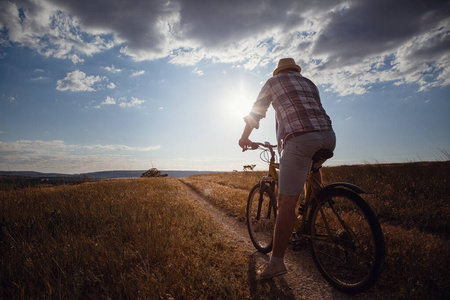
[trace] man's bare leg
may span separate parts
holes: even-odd
[[[295,220],[295,208],[299,195],[291,196],[283,195],[279,194],[278,199],[277,219],[276,219],[274,239],[273,250],[269,263],[265,270],[261,274],[261,278],[269,278],[285,274],[287,271],[284,264],[284,255],[294,228]]]
[[[292,235],[295,222],[295,209],[299,195],[289,196],[280,194],[278,198],[278,203],[277,216],[275,228],[274,241],[272,256],[281,258],[284,257],[285,252],[287,248],[291,235]]]

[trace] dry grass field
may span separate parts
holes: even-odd
[[[399,299],[446,299],[450,293],[450,243],[449,239],[450,225],[450,162],[434,162],[432,163],[416,163],[381,165],[370,165],[327,167],[322,169],[324,183],[344,181],[358,185],[368,192],[364,197],[374,210],[380,220],[385,237],[387,248],[387,253],[385,269],[376,287],[389,290]],[[245,220],[246,196],[251,188],[267,172],[245,172],[241,173],[215,174],[189,177],[185,182],[204,195],[209,197],[210,201],[222,207],[239,220]]]
[[[93,182],[70,186],[0,190],[0,299],[63,298],[112,298],[196,299],[212,297],[241,299],[249,297],[248,276],[248,256],[223,238],[225,234],[189,194],[184,184],[174,177]],[[361,186],[368,192],[364,197],[373,208],[380,219],[387,244],[386,266],[381,278],[374,288],[386,290],[397,299],[445,299],[450,293],[450,253],[449,230],[450,196],[450,162],[331,167],[323,168],[324,182],[345,181]],[[245,222],[245,209],[248,192],[264,173],[260,171],[189,176],[181,180],[240,222]]]
[[[116,299],[183,299],[187,298],[196,299],[214,295],[220,298],[247,298],[246,279],[248,260],[234,245],[227,244],[223,238],[224,232],[216,226],[205,212],[198,209],[198,204],[188,196],[185,186],[175,178],[155,178],[88,183],[72,186],[62,186],[50,188],[30,188],[0,192],[0,299],[7,299],[99,299],[103,298]]]

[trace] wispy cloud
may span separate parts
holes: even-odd
[[[34,81],[38,81],[47,80],[48,78],[47,77],[39,76],[40,77],[31,78],[30,80]]]
[[[112,66],[107,66],[102,68],[109,72],[114,73],[119,73],[123,71],[123,69],[116,68],[114,65],[110,65]]]
[[[112,97],[108,96],[98,105],[94,107],[98,109],[102,107],[102,106],[109,105],[117,105],[122,108],[140,107],[144,102],[145,104],[145,100],[139,99],[135,97],[131,97],[129,101],[126,97],[122,97],[116,100]]]
[[[146,101],[133,97],[131,97],[131,100],[127,101],[123,101],[119,103],[119,106],[123,108],[128,107],[138,107]]]
[[[113,98],[109,96],[108,95],[104,101],[99,104],[104,105],[112,105],[116,104],[116,100]]]
[[[133,73],[129,76],[133,77],[140,76],[145,74],[145,70],[139,70],[141,71],[137,71],[131,72]]]
[[[85,146],[81,147],[84,149],[93,150],[98,150],[125,151],[137,151],[141,152],[154,151],[159,149],[161,145],[146,147],[132,147],[125,145],[93,145],[91,146]]]
[[[107,79],[106,77],[94,76],[88,76],[83,72],[79,70],[75,70],[75,71],[68,73],[65,78],[57,81],[57,85],[56,89],[60,91],[70,91],[74,92],[87,91],[95,91],[95,84],[102,81]]]
[[[21,140],[14,142],[4,142],[0,141],[0,170],[6,170],[10,169],[19,170],[34,170],[56,172],[82,172],[90,170],[101,170],[122,169],[126,166],[139,167],[144,169],[148,166],[142,165],[142,161],[134,157],[138,153],[143,153],[156,151],[160,149],[161,145],[148,146],[144,147],[138,146],[131,146],[120,144],[108,144],[82,145],[68,144],[61,140],[46,141],[38,140]]]
[[[194,74],[199,75],[197,76],[202,76],[204,74],[203,71],[202,71],[197,67],[191,72]]]

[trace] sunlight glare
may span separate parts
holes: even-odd
[[[236,88],[229,91],[225,94],[226,99],[224,99],[224,103],[223,112],[226,118],[230,118],[234,120],[242,120],[242,118],[249,114],[250,111],[255,100],[256,96],[249,92],[249,89],[247,89],[243,80],[241,80]]]

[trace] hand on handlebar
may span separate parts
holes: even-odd
[[[239,141],[239,145],[242,149],[242,152],[246,152],[244,151],[251,149],[253,144],[253,142],[247,138],[241,138]]]

